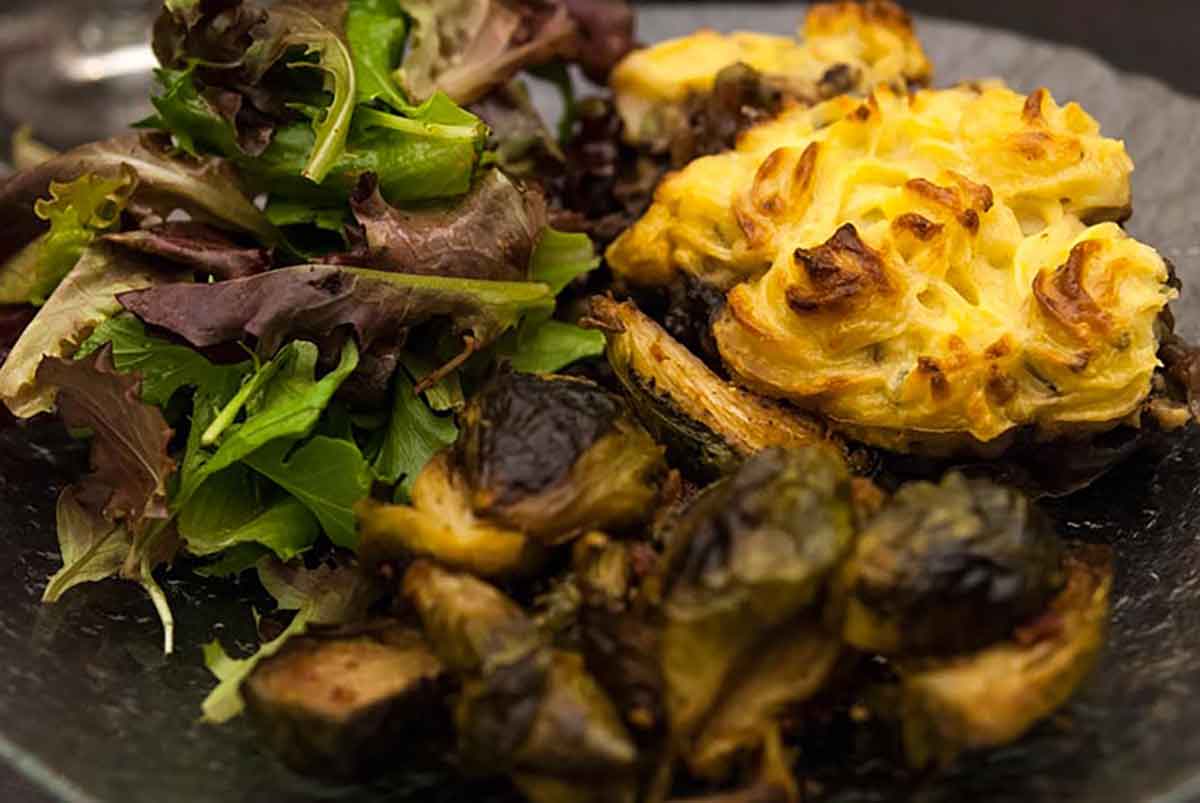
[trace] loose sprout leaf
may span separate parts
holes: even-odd
[[[531,326],[522,326],[513,334],[504,339],[497,350],[502,356],[506,356],[511,366],[518,371],[534,373],[546,373],[558,371],[580,360],[603,355],[605,348],[605,336],[602,332],[583,329],[577,326],[554,320],[546,320]]]
[[[130,168],[123,167],[113,176],[87,174],[69,183],[51,182],[49,188],[50,197],[39,199],[34,206],[35,216],[49,223],[50,229],[0,268],[0,304],[42,303],[76,264],[84,251],[98,235],[115,227],[137,184],[136,174]]]
[[[372,476],[369,465],[354,442],[319,435],[292,451],[288,441],[275,441],[243,459],[245,463],[277,484],[297,499],[316,516],[327,536],[337,545],[354,549],[358,540],[353,507],[370,493]]]
[[[315,568],[308,568],[298,561],[287,563],[272,559],[258,563],[258,575],[262,584],[275,600],[280,610],[306,610],[311,624],[335,625],[361,621],[372,604],[381,597],[383,589],[377,580],[359,571],[358,567],[349,563],[332,564],[324,563]]]
[[[159,409],[139,400],[140,380],[135,376],[120,373],[114,368],[110,349],[106,348],[81,361],[50,357],[38,369],[38,382],[59,387],[58,412],[68,427],[89,430],[92,434],[91,464],[93,472],[86,478],[83,491],[95,508],[102,509],[109,520],[125,519],[133,531],[140,531],[148,519],[167,519],[168,482],[175,469],[175,461],[169,456],[168,447],[173,433]]]
[[[0,398],[16,417],[27,418],[53,409],[57,390],[53,385],[37,380],[37,372],[44,359],[69,355],[94,327],[121,309],[116,297],[121,292],[148,287],[161,279],[140,261],[114,252],[110,247],[99,245],[88,249],[75,267],[57,288],[13,347],[0,370]]]
[[[586,234],[560,232],[548,227],[544,232],[533,254],[531,266],[532,278],[550,285],[555,295],[575,279],[598,267],[599,261],[592,243]]]
[[[392,415],[380,451],[372,465],[376,478],[390,485],[404,480],[401,487],[404,497],[409,494],[417,475],[433,455],[452,444],[458,436],[458,429],[451,416],[440,416],[434,413],[423,399],[415,393],[412,381],[403,369],[395,373]]]
[[[269,363],[258,371],[258,376],[270,375],[268,382],[256,383],[252,377],[247,384],[259,390],[247,402],[254,404],[245,420],[231,427],[221,436],[215,452],[192,451],[187,460],[180,490],[175,499],[176,506],[184,505],[209,476],[247,458],[256,450],[273,441],[288,443],[309,433],[341,384],[358,364],[358,351],[352,341],[346,341],[338,367],[318,380],[315,376],[318,349],[309,342],[295,341],[287,346]],[[209,418],[207,429],[211,428],[213,417]],[[193,434],[198,424],[193,420]]]
[[[56,517],[58,540],[63,567],[51,577],[43,595],[43,602],[54,603],[67,591],[77,585],[103,580],[118,575],[131,548],[132,542],[126,529],[89,510],[78,500],[78,488],[68,487],[59,495]]]
[[[286,629],[275,639],[262,645],[256,653],[245,659],[231,659],[216,640],[203,646],[205,665],[219,682],[204,700],[202,707],[204,721],[213,724],[220,724],[230,721],[243,711],[244,705],[240,691],[241,682],[250,674],[260,661],[276,653],[293,636],[304,632],[308,624],[309,614],[308,610],[300,610]]]
[[[83,359],[107,344],[111,344],[113,363],[121,372],[136,372],[141,378],[141,399],[147,403],[163,407],[180,388],[204,386],[224,381],[227,374],[244,375],[249,369],[249,363],[230,365],[216,365],[194,350],[148,334],[140,321],[131,315],[120,315],[102,322],[80,346],[75,355],[75,359]]]
[[[379,192],[377,183],[369,178],[361,182],[351,200],[352,209],[366,236],[366,250],[360,258],[365,266],[380,270],[393,270],[401,273],[507,281],[528,279],[532,253],[547,219],[545,201],[539,190],[518,186],[497,169],[488,171],[477,181],[469,194],[452,205],[415,210],[403,210],[390,206]]]
[[[408,26],[399,2],[395,0],[349,0],[345,26],[357,78],[357,101],[361,104],[383,101],[399,112],[407,112],[411,106],[394,81],[392,74],[403,52]]]
[[[199,348],[239,340],[246,336],[258,338],[262,350],[269,353],[283,343],[298,337],[322,338],[342,326],[352,327],[364,352],[380,336],[439,317],[448,317],[457,333],[472,338],[475,349],[484,347],[528,314],[547,314],[554,306],[550,288],[537,282],[498,282],[400,274],[361,269],[314,265],[274,270],[258,276],[210,284],[189,284],[124,294],[120,302],[145,322],[173,332]]]

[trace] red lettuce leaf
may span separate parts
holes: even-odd
[[[103,239],[120,247],[168,260],[220,279],[241,278],[261,273],[271,267],[272,253],[270,249],[247,247],[236,242],[232,237],[209,225],[195,222],[169,222],[148,228],[107,235]]]

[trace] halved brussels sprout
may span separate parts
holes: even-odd
[[[714,709],[708,716],[687,757],[689,768],[700,777],[715,780],[725,779],[739,754],[760,749],[787,709],[813,696],[826,684],[843,649],[839,639],[827,632],[815,618],[809,617],[777,629],[765,639],[761,650],[756,650],[753,663],[737,672],[731,677]]]
[[[861,531],[850,559],[839,570],[830,611],[846,642],[865,651],[886,654],[954,653],[976,648],[1008,636],[1015,625],[1041,610],[1061,586],[1061,545],[1049,522],[1023,494],[985,479],[969,479],[952,472],[939,484],[917,482],[904,485]]]
[[[526,573],[541,565],[545,551],[521,533],[491,523],[475,514],[471,505],[471,494],[462,475],[454,467],[452,453],[442,452],[432,458],[418,476],[411,493],[411,505],[386,505],[368,500],[360,503],[357,512],[360,533],[359,556],[364,565],[371,566],[416,555],[432,557],[447,565],[487,576],[495,576]]]
[[[722,380],[697,357],[630,302],[618,302],[608,296],[591,299],[590,320],[607,334],[607,357],[642,422],[668,448],[673,462],[701,479],[712,480],[735,469],[745,458],[770,446],[800,447],[813,446],[841,458],[841,448],[818,420]]]
[[[561,543],[584,528],[617,529],[643,521],[650,515],[666,466],[662,450],[630,415],[623,401],[592,382],[571,377],[502,372],[472,399],[465,411],[463,433],[455,447],[457,461],[472,491],[472,506],[477,513],[547,544]]]
[[[348,631],[343,630],[292,638],[278,653],[262,661],[241,687],[248,714],[263,739],[289,765],[298,771],[350,778],[371,770],[398,750],[423,753],[435,736],[448,734],[449,717],[444,705],[445,670],[419,632],[394,622],[385,622]]]
[[[461,677],[462,690],[455,712],[461,758],[484,769],[508,773],[544,801],[565,800],[558,792],[577,785],[585,790],[589,779],[601,779],[617,788],[632,787],[636,750],[611,702],[585,668],[580,656],[548,647],[533,621],[509,598],[476,577],[445,571],[426,561],[418,561],[406,572],[404,590],[416,607],[435,652],[445,665]],[[622,800],[626,797],[610,797],[603,800]]]
[[[1109,600],[1112,578],[1112,552],[1107,547],[1081,546],[1072,549],[1065,558],[1066,586],[1042,614],[1017,630],[1012,639],[966,656],[901,664],[903,741],[910,761],[914,766],[947,765],[963,751],[1000,746],[1012,742],[1060,706],[1075,692],[1094,664],[1103,644],[1109,617]]]
[[[814,604],[827,578],[850,547],[853,534],[849,476],[843,463],[821,449],[769,449],[749,459],[735,474],[702,492],[669,531],[665,565],[661,661],[666,684],[666,706],[673,731],[679,739],[691,733],[712,705],[733,669],[777,627],[793,619]]]

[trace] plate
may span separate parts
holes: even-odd
[[[319,800],[506,803],[516,799],[507,790],[429,775],[406,775],[370,786],[327,788],[296,778],[260,752],[244,720],[219,729],[198,722],[199,704],[213,683],[200,662],[200,645],[217,637],[232,648],[250,649],[254,627],[246,608],[255,589],[171,575],[165,582],[179,621],[177,655],[162,657],[157,619],[138,589],[113,582],[75,589],[53,608],[38,604],[44,581],[57,565],[52,513],[57,493],[80,469],[86,456],[55,426],[0,430],[0,759],[11,767],[10,781],[0,780],[0,799],[196,803],[200,801],[302,803]],[[1115,544],[1118,564],[1110,645],[1093,677],[1069,707],[1016,745],[965,762],[946,775],[898,780],[885,769],[867,764],[829,798],[835,802],[909,800],[924,803],[1059,803],[1063,801],[1180,803],[1200,797],[1200,432],[1191,432],[1169,452],[1142,455],[1085,492],[1050,506],[1066,537]],[[1186,286],[1200,287],[1200,102],[1151,78],[1124,74],[1084,51],[961,23],[922,19],[919,32],[938,68],[939,85],[967,77],[1002,76],[1025,92],[1046,84],[1059,101],[1078,100],[1102,122],[1106,134],[1125,138],[1136,163],[1134,234],[1155,245],[1174,262]],[[655,5],[640,8],[640,37],[650,41],[700,27],[792,31],[803,8],[786,3]],[[1175,310],[1185,336],[1200,337],[1200,289],[1186,294]]]

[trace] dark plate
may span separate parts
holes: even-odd
[[[111,582],[75,590],[51,609],[37,603],[45,579],[57,567],[52,508],[57,491],[79,468],[80,453],[54,428],[0,431],[0,756],[12,772],[0,776],[0,799],[18,801],[311,801],[334,798],[358,801],[497,801],[511,799],[504,789],[466,786],[443,777],[419,776],[369,787],[329,790],[292,777],[259,751],[244,721],[219,729],[198,723],[199,704],[212,682],[200,664],[199,646],[217,635],[229,645],[248,648],[253,630],[244,602],[253,590],[171,576],[166,583],[178,618],[178,653],[167,660],[160,653],[160,634],[151,606],[135,588]],[[1071,706],[1017,745],[964,763],[946,776],[883,784],[869,771],[835,799],[1048,803],[1066,801],[1175,803],[1200,797],[1200,437],[1192,432],[1169,453],[1142,456],[1087,491],[1052,507],[1065,536],[1114,543],[1119,556],[1111,644],[1095,675]],[[939,81],[1000,74],[1024,90],[1047,84],[1059,100],[1077,99],[1102,120],[1106,132],[1126,138],[1137,164],[1135,232],[1172,258],[1186,284],[1200,284],[1200,101],[1150,78],[1122,74],[1087,52],[966,24],[925,20],[920,30],[939,69]],[[793,30],[801,9],[795,4],[648,6],[642,10],[642,38],[653,39],[703,26],[784,31]],[[1200,304],[1191,293],[1176,307],[1184,334],[1200,335]],[[1100,8],[1096,3],[1066,3],[1076,8]]]

